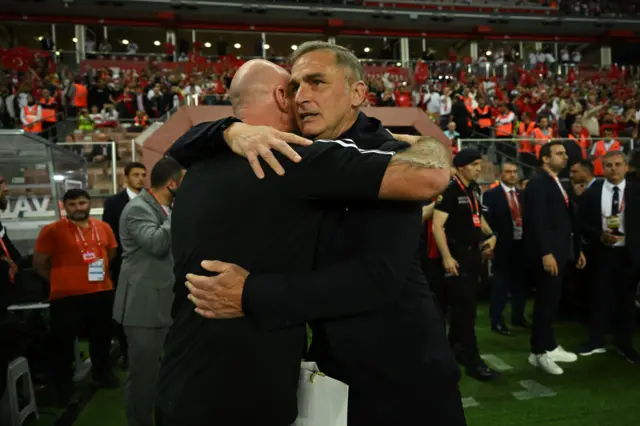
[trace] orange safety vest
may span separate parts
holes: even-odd
[[[73,101],[73,105],[77,108],[88,108],[88,93],[87,88],[83,85],[78,83],[74,83],[75,89],[75,95]]]
[[[541,128],[536,128],[533,133],[534,133],[535,144],[534,147],[535,153],[537,158],[540,158],[540,152],[542,145],[549,143],[553,137],[553,133],[551,128],[547,128],[544,132]]]
[[[56,123],[56,112],[55,107],[51,108],[46,107],[55,104],[55,99],[51,96],[47,102],[43,97],[40,101],[42,118],[44,122]]]
[[[517,150],[521,153],[533,153],[534,151],[532,141],[531,139],[534,133],[536,126],[536,122],[530,121],[525,130],[525,122],[520,122],[518,130],[518,136],[522,138],[528,138],[526,139],[522,139],[518,141],[519,145]]]
[[[595,176],[604,176],[604,170],[602,161],[602,157],[609,151],[620,151],[621,147],[620,143],[616,140],[614,140],[610,148],[607,150],[604,139],[596,142],[593,156],[594,172]]]
[[[137,115],[134,120],[134,124],[139,127],[146,127],[148,118],[147,115],[143,115],[141,120]]]
[[[38,105],[34,105],[30,108],[28,105],[24,107],[25,118],[28,124],[23,126],[24,131],[34,133],[42,133],[42,125],[41,121],[37,121],[37,115]]]
[[[476,114],[478,118],[477,122],[480,128],[486,128],[491,127],[492,123],[491,114],[490,115],[489,107],[485,105],[483,109],[479,107],[476,108]]]
[[[577,138],[572,134],[570,134],[568,138],[572,140],[580,146],[582,152],[582,156],[585,160],[588,156],[588,151],[590,143],[590,140],[581,135],[579,139]]]
[[[511,123],[497,125],[496,130],[496,136],[500,136],[502,137],[507,136],[511,136],[513,132],[513,122],[509,122]],[[510,112],[506,114],[500,114],[498,118],[501,119],[505,119],[512,113]]]

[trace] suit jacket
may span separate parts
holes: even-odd
[[[513,239],[514,226],[508,199],[506,194],[501,185],[484,192],[482,200],[483,204],[486,208],[485,217],[493,232],[497,234],[497,243],[495,249],[495,257],[492,265],[498,268],[516,265],[521,256],[522,241]],[[524,197],[521,190],[516,188],[517,197],[520,204],[521,212],[524,213],[524,209],[522,201]]]
[[[123,252],[119,283],[115,298],[113,318],[124,326],[151,327],[169,327],[171,323],[171,308],[174,297],[173,292],[174,278],[171,245],[170,219],[159,204],[147,191],[143,190],[138,196],[127,204],[120,219],[120,238]]]
[[[561,269],[568,261],[576,260],[580,252],[580,227],[575,214],[575,208],[572,202],[566,203],[562,193],[555,179],[545,171],[539,170],[531,179],[524,193],[523,211],[524,227],[524,245],[526,258],[530,266],[542,268],[542,257],[552,253]],[[574,258],[569,257],[572,253]]]
[[[120,218],[123,210],[130,200],[126,189],[106,199],[104,203],[103,215],[102,220],[110,226],[116,238],[118,244],[116,256],[111,262],[110,267],[111,278],[115,288],[117,288],[118,283],[118,279],[120,272],[122,260],[122,247],[120,239],[119,226]]]
[[[602,195],[604,180],[596,181],[583,195],[580,205],[579,215],[581,231],[586,242],[597,250],[605,247],[600,239],[602,232]],[[625,203],[623,221],[624,219],[625,240],[625,244],[635,267],[640,267],[640,226],[637,220],[640,215],[640,185],[633,181],[627,180],[623,198]]]

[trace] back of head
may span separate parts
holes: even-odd
[[[244,120],[247,117],[265,115],[269,113],[268,107],[272,107],[276,104],[275,91],[280,87],[284,88],[286,96],[286,89],[289,78],[288,72],[281,67],[266,60],[260,59],[255,59],[247,62],[240,67],[235,74],[230,86],[229,94],[235,116]],[[270,124],[268,123],[249,123],[252,124]]]
[[[151,187],[156,189],[164,187],[169,181],[173,180],[177,182],[181,180],[183,168],[177,161],[169,157],[165,157],[158,161],[154,166],[151,172],[150,181]]]

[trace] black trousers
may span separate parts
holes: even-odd
[[[440,310],[444,317],[447,312],[445,295],[444,270],[441,258],[431,259],[425,257],[422,261],[422,267],[429,286],[434,295],[436,305]]]
[[[98,377],[105,374],[109,371],[109,353],[112,330],[112,315],[113,291],[105,291],[85,295],[73,296],[53,300],[50,305],[51,327],[53,350],[53,374],[54,384],[58,392],[68,392],[72,387],[74,351],[74,343],[81,330],[81,326],[85,325],[89,335],[90,354],[93,376]]]
[[[421,419],[422,424],[433,426],[465,426],[466,422],[459,389],[455,383],[446,387],[425,383],[423,388],[412,391],[399,389],[396,391],[393,386],[387,385],[382,388],[350,386],[349,393],[349,405],[348,426],[395,426],[416,424],[417,419]]]
[[[495,265],[494,263],[490,302],[490,318],[492,327],[504,324],[503,313],[510,295],[511,313],[511,323],[520,323],[524,322],[526,287],[524,279],[524,275],[520,265],[518,252],[514,258],[496,259],[501,262]]]
[[[181,418],[174,417],[170,417],[165,414],[160,410],[156,408],[155,411],[155,426],[210,426],[208,425],[215,426],[221,425],[217,420],[215,416],[213,416],[209,419],[202,419],[202,421],[197,424],[189,423]],[[254,425],[242,425],[238,424],[237,426],[252,426]],[[248,410],[250,405],[250,401],[247,402]],[[289,425],[284,425],[284,424],[280,426],[291,426]],[[235,426],[237,425],[228,425],[231,426]]]
[[[449,342],[455,353],[461,357],[464,365],[470,365],[480,359],[475,330],[476,310],[476,295],[480,272],[481,263],[481,254],[477,248],[470,247],[466,250],[454,250],[454,257],[459,264],[459,276],[447,276],[444,280],[444,300],[449,309]]]
[[[124,331],[124,327],[119,323],[113,319],[113,330],[115,331],[115,335],[118,340],[121,355],[124,361],[128,361],[128,344],[126,335]],[[111,276],[114,288],[114,295],[118,285],[118,281],[119,269],[111,271]]]
[[[556,317],[563,289],[563,279],[565,272],[570,265],[558,265],[559,273],[557,276],[553,276],[545,271],[542,266],[542,260],[539,265],[529,272],[535,274],[535,279],[536,291],[534,301],[531,342],[531,352],[535,354],[543,354],[554,349],[558,346],[556,342],[552,324]]]
[[[599,346],[605,344],[605,335],[612,330],[615,344],[622,349],[631,349],[635,323],[635,294],[639,276],[637,270],[633,268],[626,248],[604,247],[596,254],[595,278],[593,282],[591,313],[589,324],[589,342]]]

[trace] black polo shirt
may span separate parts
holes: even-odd
[[[200,267],[201,260],[209,259],[235,263],[253,273],[270,273],[286,271],[307,271],[313,268],[321,232],[333,223],[324,221],[326,215],[339,210],[340,200],[377,200],[381,181],[392,155],[379,151],[363,151],[348,141],[319,141],[308,147],[296,148],[303,158],[302,163],[294,164],[278,156],[286,171],[283,177],[277,176],[265,165],[266,178],[258,180],[245,159],[230,153],[219,153],[190,167],[180,187],[172,216],[172,239],[176,281],[173,324],[168,335],[159,380],[157,406],[165,415],[193,426],[216,424],[237,425],[285,426],[294,422],[297,410],[296,395],[300,360],[306,343],[304,323],[283,324],[277,329],[264,327],[248,318],[225,320],[204,319],[195,313],[184,286],[186,273],[209,274]],[[176,142],[176,146],[188,148],[189,140],[212,143],[210,139],[224,130],[220,121],[197,126]]]
[[[479,247],[479,245],[485,238],[480,227],[475,227],[472,215],[477,214],[481,220],[483,213],[483,208],[477,186],[473,184],[468,187],[461,188],[461,185],[458,180],[452,179],[445,191],[438,198],[436,204],[435,209],[449,214],[445,226],[445,231],[449,248],[454,258],[456,252],[460,250],[467,251],[469,247]]]

